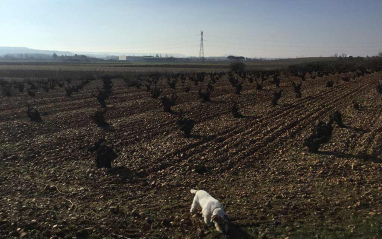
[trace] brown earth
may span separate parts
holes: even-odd
[[[100,106],[91,93],[103,85],[101,80],[94,81],[71,97],[65,97],[65,92],[61,87],[47,93],[39,90],[34,98],[22,93],[0,99],[0,206],[0,237],[51,238],[220,238],[224,236],[203,225],[201,216],[192,217],[189,212],[193,196],[190,192],[191,188],[207,190],[224,205],[232,223],[229,238],[352,238],[379,238],[382,234],[382,157],[382,96],[375,91],[375,81],[381,79],[382,73],[374,73],[348,82],[338,81],[336,76],[306,80],[302,88],[303,98],[295,99],[289,80],[282,80],[280,88],[285,90],[278,106],[272,107],[270,103],[274,86],[266,81],[264,91],[257,91],[255,85],[245,82],[241,96],[236,94],[225,77],[217,81],[210,103],[201,103],[194,85],[189,93],[183,92],[179,82],[177,91],[178,101],[173,111],[185,110],[186,116],[196,121],[191,139],[184,138],[176,123],[177,115],[163,112],[159,99],[153,99],[143,89],[127,88],[121,79],[114,79],[113,93],[107,103],[106,120],[113,126],[107,130],[96,127],[89,117]],[[329,143],[322,146],[318,154],[308,153],[302,145],[317,120],[327,120],[329,114],[337,110],[342,113],[346,128],[334,127],[333,136]],[[111,169],[96,169],[93,155],[88,150],[89,146],[104,136],[119,154]],[[26,114],[27,101],[43,114],[41,123],[30,122]],[[235,100],[245,118],[235,120],[230,112]],[[333,88],[326,88],[326,81],[333,77],[336,83]],[[164,95],[170,95],[173,91],[163,81]],[[360,111],[353,108],[352,99],[361,104]]]

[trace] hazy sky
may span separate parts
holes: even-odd
[[[93,52],[178,53],[191,56],[199,56],[200,30],[204,30],[204,56],[219,56],[227,54],[242,55],[248,57],[285,57],[308,56],[328,56],[337,53],[346,53],[356,56],[376,55],[382,48],[382,0],[234,0],[91,0],[0,0],[0,46],[22,46],[36,49]]]

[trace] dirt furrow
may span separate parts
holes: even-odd
[[[290,137],[289,133],[290,134],[296,134],[302,130],[300,126],[309,125],[309,122],[313,122],[332,110],[340,105],[338,104],[345,99],[350,97],[358,93],[363,88],[353,87],[353,90],[350,92],[332,99],[328,102],[318,105],[317,106],[301,116],[296,120],[289,122],[286,120],[267,130],[263,134],[257,135],[261,132],[255,132],[250,134],[240,135],[241,137],[250,138],[254,136],[258,136],[257,138],[261,139],[258,144],[254,144],[255,147],[250,147],[253,145],[244,146],[239,143],[231,145],[229,147],[235,148],[235,152],[239,154],[238,160],[241,160],[257,151],[261,148],[268,146],[272,142],[276,140],[280,141],[284,140],[282,136],[288,131],[288,137]]]
[[[343,92],[348,92],[344,95],[338,94],[340,95],[334,99],[336,100],[330,100],[330,96],[325,98],[329,99],[326,103],[320,104],[309,113],[304,115],[303,121],[295,121],[288,124],[284,127],[278,127],[286,122],[282,122],[271,129],[266,131],[269,133],[264,135],[260,137],[257,137],[261,139],[266,138],[266,142],[262,142],[256,145],[256,148],[249,148],[243,147],[243,149],[237,149],[241,144],[237,144],[231,147],[226,144],[219,146],[219,149],[222,149],[221,153],[214,154],[214,157],[221,158],[223,159],[217,161],[224,161],[223,157],[226,157],[227,148],[235,148],[233,154],[238,153],[240,159],[244,158],[254,152],[260,149],[265,147],[276,139],[292,128],[301,125],[306,124],[306,120],[311,120],[311,116],[315,115],[314,119],[318,119],[321,115],[326,113],[331,109],[324,109],[328,106],[327,104],[328,102],[331,106],[333,108],[337,107],[336,103],[345,97],[350,97],[355,94],[361,90],[358,86],[354,86],[348,90],[348,86]],[[198,150],[192,150],[192,148],[188,147],[189,148],[196,153],[201,152],[206,155],[210,151],[215,151],[218,149],[215,147],[207,148],[200,148],[204,145],[205,146],[210,143],[208,142],[201,142],[196,143],[192,146],[198,146]],[[196,158],[191,154],[187,154],[187,150],[185,155],[188,155],[188,158]],[[177,150],[174,154],[181,152],[185,152],[182,148],[181,150]],[[241,138],[242,134],[239,133],[233,137],[237,137]],[[275,128],[281,128],[276,131],[276,134],[272,133]],[[322,109],[319,113],[315,112],[317,108]],[[295,134],[300,130],[297,130],[293,133]],[[256,130],[254,134],[259,133]],[[246,138],[250,138],[247,134]],[[200,157],[196,157],[197,160]],[[252,132],[253,130],[248,131]]]
[[[240,138],[248,134],[252,133],[257,134],[264,128],[271,124],[273,118],[278,118],[276,125],[267,131],[270,132],[278,127],[284,123],[283,119],[288,117],[288,115],[292,115],[297,112],[301,112],[301,109],[309,102],[316,102],[319,98],[324,97],[327,99],[332,95],[338,94],[339,92],[346,91],[346,85],[340,85],[342,86],[335,89],[337,90],[328,90],[324,92],[319,93],[315,96],[308,97],[290,106],[288,106],[286,110],[280,107],[278,110],[274,111],[261,118],[255,123],[252,122],[252,124],[238,127],[224,134],[219,133],[219,137],[216,138],[215,141],[224,143],[217,147],[214,147],[213,151],[219,150],[229,145],[229,141],[226,140],[235,140],[234,136],[238,134]],[[201,150],[206,150],[210,146],[208,142],[200,142],[195,145],[202,147]],[[185,151],[183,149],[179,149],[174,154]],[[239,145],[241,143],[237,143],[235,146]],[[288,109],[293,109],[292,112]]]

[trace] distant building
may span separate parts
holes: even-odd
[[[124,61],[126,61],[127,60],[127,56],[119,56],[119,60]]]

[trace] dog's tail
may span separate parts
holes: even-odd
[[[192,194],[195,194],[197,191],[198,190],[192,189],[190,190]]]

